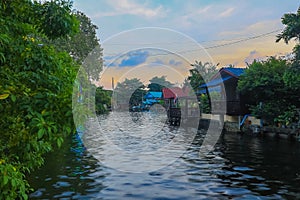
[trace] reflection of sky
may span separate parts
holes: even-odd
[[[210,61],[203,58],[193,44],[193,42],[182,39],[180,36],[172,35],[168,38],[161,33],[156,35],[154,32],[145,32],[134,37],[125,37],[119,36],[116,41],[109,40],[112,36],[121,32],[144,27],[157,27],[168,28],[182,33],[192,38],[206,48],[214,61],[222,66],[233,64],[240,67],[244,66],[255,59],[262,59],[267,56],[283,55],[291,51],[294,45],[293,41],[290,45],[286,45],[282,42],[275,44],[276,36],[283,27],[280,20],[284,13],[296,12],[300,2],[292,0],[285,1],[263,0],[236,0],[214,1],[202,0],[182,1],[178,0],[170,1],[143,0],[139,1],[135,0],[101,0],[103,1],[93,0],[86,1],[80,0],[74,0],[74,7],[86,13],[99,28],[98,33],[101,44],[104,44],[104,53],[105,59],[109,58],[113,59],[117,56],[133,50],[140,49],[139,56],[135,55],[129,55],[118,63],[114,63],[123,68],[142,65],[149,61],[150,55],[141,48],[161,47],[188,58],[189,62],[193,62],[197,60],[204,62]],[[165,60],[161,58],[156,63],[164,64],[169,61],[168,65],[173,66],[179,66],[181,61],[174,59]]]

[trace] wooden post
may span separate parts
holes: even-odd
[[[220,114],[219,116],[220,126],[225,126],[224,125],[224,114]],[[222,128],[223,127],[221,127],[221,128]]]

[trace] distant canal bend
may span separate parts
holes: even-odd
[[[300,199],[300,142],[284,140],[268,137],[258,137],[233,133],[223,133],[215,147],[215,150],[202,159],[198,153],[203,139],[200,132],[195,138],[193,142],[186,152],[172,164],[153,172],[133,173],[124,172],[105,166],[86,151],[75,135],[67,140],[61,150],[48,154],[44,166],[29,177],[29,182],[35,190],[30,194],[30,199]],[[107,117],[99,117],[100,122]]]

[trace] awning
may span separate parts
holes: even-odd
[[[200,88],[209,87],[215,86],[220,84],[225,81],[230,79],[231,77],[232,79],[232,76],[228,76],[226,77],[212,80],[205,84],[200,85]]]

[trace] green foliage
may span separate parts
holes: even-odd
[[[288,92],[288,97],[291,104],[297,106],[295,107],[300,108],[300,100],[299,102],[300,96],[300,65],[297,63],[299,62],[295,62],[290,66],[288,68],[283,75],[283,79],[285,86],[285,88]]]
[[[59,51],[65,51],[71,55],[79,64],[83,64],[85,68],[88,77],[91,80],[97,81],[102,70],[103,62],[102,57],[103,53],[99,43],[99,40],[96,35],[96,31],[98,27],[92,23],[90,19],[83,13],[79,11],[75,12],[75,17],[79,20],[80,24],[79,28],[79,32],[75,34],[70,37],[58,38],[49,42],[52,44],[54,44]]]
[[[5,160],[0,160],[0,173],[1,175],[0,184],[1,191],[0,195],[0,199],[15,199],[19,198],[28,199],[26,192],[29,185],[28,185],[27,181],[23,181],[25,177],[23,173],[21,173],[19,169],[17,169],[14,165],[5,163]]]
[[[260,62],[254,61],[240,78],[238,84],[238,88],[240,92],[244,95],[249,96],[248,103],[251,107],[252,114],[260,118],[264,119],[265,122],[269,124],[274,124],[280,115],[284,115],[284,113],[288,111],[290,107],[295,107],[294,103],[298,102],[297,97],[299,100],[299,94],[295,94],[288,88],[294,86],[289,86],[288,81],[286,80],[289,73],[289,63],[286,61],[272,57],[264,62]]]
[[[1,11],[0,14],[1,32],[0,37],[0,78],[1,82],[0,89],[0,110],[1,114],[0,119],[0,199],[28,199],[26,194],[29,190],[29,186],[25,178],[25,174],[29,173],[36,168],[42,165],[44,161],[43,155],[54,147],[62,145],[63,138],[75,130],[74,128],[72,114],[72,96],[73,82],[75,78],[78,67],[67,53],[61,52],[57,52],[53,46],[44,44],[43,41],[73,33],[71,27],[76,27],[76,21],[69,20],[73,15],[68,11],[64,10],[62,0],[56,7],[54,1],[43,4],[26,0],[19,0],[15,1],[1,1],[0,6]],[[47,17],[38,18],[35,16],[49,4],[56,13],[57,20],[53,20],[49,26],[62,29],[57,32],[49,32],[45,33],[47,26],[43,24]]]
[[[106,113],[110,110],[111,106],[111,101],[112,91],[108,90],[104,90],[103,87],[99,87],[96,89],[95,98],[95,109],[97,114],[102,114]]]
[[[300,6],[297,11],[297,13],[292,13],[284,14],[282,18],[282,22],[285,26],[285,27],[281,34],[278,35],[277,38],[276,42],[279,42],[282,38],[288,45],[288,43],[291,39],[295,39],[297,42],[296,46],[294,47],[293,52],[295,56],[291,63],[288,67],[283,76],[283,79],[285,86],[286,91],[288,91],[289,104],[296,106],[298,109],[300,106],[300,100],[299,102],[300,96],[300,43],[299,45],[300,39]]]
[[[217,70],[216,66],[211,63],[207,62],[203,64],[201,61],[195,61],[195,63],[190,65],[193,67],[190,71],[189,69],[190,75],[188,76],[188,80],[195,93],[197,94],[199,90],[204,89],[199,87],[203,84],[204,84],[209,81],[209,80],[213,75],[217,73],[218,70]],[[211,107],[210,98],[211,100],[210,94],[205,94],[198,96],[198,99],[201,103],[201,108],[202,112],[206,113],[210,113]]]
[[[275,96],[280,97],[285,97],[285,92],[283,87],[284,83],[282,78],[284,73],[286,69],[286,61],[278,59],[272,57],[264,62],[260,62],[254,61],[240,78],[238,84],[238,88],[241,92],[241,93],[251,97],[252,102],[257,104],[261,101],[268,101],[274,99]]]
[[[211,109],[209,105],[209,98],[207,94],[201,94],[199,98],[201,105],[200,103],[201,108],[201,112],[204,113],[210,113],[211,111]]]
[[[145,94],[144,88],[145,88],[144,84],[138,79],[137,78],[129,79],[126,78],[123,82],[119,82],[116,87],[114,91],[113,100],[117,102],[114,102],[119,105],[128,105],[129,107],[133,107],[131,106],[142,104],[143,97]]]
[[[292,39],[294,39],[299,42],[300,40],[300,6],[297,11],[297,13],[292,13],[284,14],[282,18],[282,24],[286,25],[285,26],[284,30],[279,35],[278,33],[277,38],[276,42],[279,42],[282,38],[284,41],[284,42],[288,44],[288,42]]]
[[[299,101],[300,97],[300,47],[298,43],[294,48],[295,57],[291,63],[283,60],[272,58],[269,59],[265,62],[258,62],[254,61],[249,67],[244,75],[241,76],[238,84],[238,88],[241,92],[241,93],[250,97],[248,102],[251,106],[252,114],[265,120],[266,123],[273,124],[279,123],[287,125],[291,123],[296,114],[295,109],[300,107]],[[297,13],[292,13],[284,14],[282,18],[282,22],[285,26],[284,30],[279,35],[278,33],[276,43],[283,39],[286,44],[292,39],[294,39],[298,42],[300,42],[300,8],[299,6]]]
[[[72,5],[71,1],[58,0],[52,1],[46,1],[45,3],[41,4],[36,1],[34,2],[35,16],[38,20],[37,22],[42,33],[44,33],[48,38],[53,39],[69,36],[74,34],[78,31],[79,25],[75,15],[71,13]]]
[[[292,122],[296,122],[296,115],[297,117],[296,107],[293,105],[286,107],[284,112],[274,119],[275,122],[278,123],[283,124],[281,125],[289,126]]]
[[[204,83],[209,81],[210,78],[218,71],[216,67],[216,66],[209,62],[203,63],[200,61],[195,61],[195,63],[190,65],[193,67],[190,71],[189,69],[190,75],[188,76],[188,80],[189,80],[191,85],[195,92],[196,92],[199,90],[199,86]]]
[[[157,76],[153,77],[150,81],[149,79],[150,84],[148,85],[149,91],[160,92],[161,92],[163,88],[169,88],[173,86],[173,84],[166,80],[166,76],[164,76],[158,77]]]

